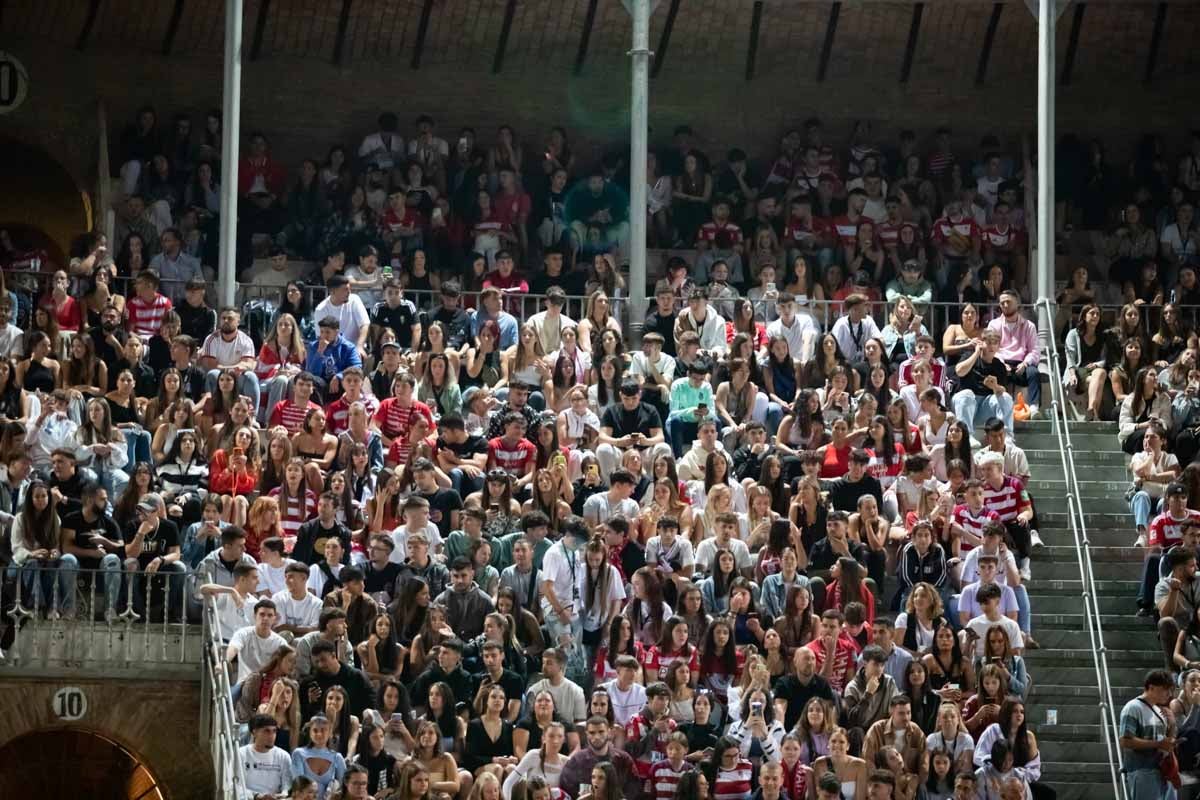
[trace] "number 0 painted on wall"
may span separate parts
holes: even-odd
[[[88,705],[85,693],[79,687],[63,687],[54,694],[52,701],[52,710],[57,717],[64,721],[75,721],[81,719],[86,715]]]
[[[7,114],[18,109],[25,100],[29,84],[28,74],[23,64],[13,55],[5,51],[0,51],[0,115]]]

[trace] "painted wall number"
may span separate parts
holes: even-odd
[[[63,687],[56,692],[52,700],[52,708],[57,717],[65,721],[79,720],[85,716],[87,711],[87,697],[79,687]]]

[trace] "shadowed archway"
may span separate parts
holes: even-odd
[[[132,753],[122,745],[98,733],[78,728],[55,728],[36,731],[16,738],[0,749],[0,797],[36,797],[42,800],[77,800],[85,797],[91,800],[163,800],[164,796],[153,773]]]
[[[92,222],[90,202],[69,172],[55,159],[39,147],[0,135],[0,175],[4,175],[4,190],[0,195],[0,227],[14,232],[20,229],[43,232],[50,242],[40,242],[32,235],[27,247],[41,246],[53,256],[67,252],[74,237],[90,229]]]

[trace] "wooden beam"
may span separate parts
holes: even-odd
[[[822,83],[825,78],[835,39],[842,2],[833,2],[831,5],[826,30],[818,64],[817,81]]]
[[[343,63],[345,44],[351,12],[353,0],[343,0],[338,20],[333,58],[333,62],[339,66]]]
[[[503,22],[494,58],[492,71],[495,75],[501,72],[516,10],[517,0],[507,0]]]
[[[666,56],[674,26],[681,2],[681,0],[671,0],[667,15],[657,48],[654,55],[650,76],[652,78],[657,77]]]
[[[589,0],[589,4],[587,9],[579,43],[573,71],[576,76],[581,75],[585,64],[596,15],[599,0]]]
[[[1155,19],[1149,47],[1143,80],[1146,84],[1151,82],[1157,65],[1158,56],[1160,51],[1162,35],[1164,30],[1167,13],[1168,2],[1160,2],[1157,7]]]
[[[175,0],[172,12],[165,32],[161,50],[161,55],[166,56],[171,53],[181,20],[185,6],[186,0]]]
[[[925,2],[918,2],[913,5],[912,17],[904,56],[901,67],[900,78],[900,83],[907,83],[910,76],[916,49],[919,38],[919,34]]]
[[[96,22],[101,4],[101,0],[90,0],[89,7],[82,27],[77,38],[75,49],[79,51],[85,50]]]
[[[413,57],[410,63],[411,68],[415,70],[419,69],[428,31],[429,24],[434,3],[434,0],[424,0],[415,41]]]
[[[1083,19],[1087,4],[1080,2],[1075,5],[1067,48],[1060,77],[1061,85],[1070,85],[1074,64],[1076,58]]]
[[[750,81],[754,78],[761,22],[764,3],[760,0],[756,0],[753,7],[745,72],[745,80]]]
[[[270,8],[271,0],[260,0],[255,26],[252,37],[252,41],[249,56],[249,60],[256,61],[260,56]]]
[[[975,79],[975,85],[982,85],[985,80],[990,57],[1004,4],[997,2],[993,6],[992,13],[986,30],[985,37],[980,53]]]

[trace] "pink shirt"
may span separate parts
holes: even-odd
[[[1001,337],[997,358],[1005,362],[1022,362],[1032,365],[1038,365],[1040,356],[1038,351],[1037,330],[1033,322],[1021,317],[1014,323],[1008,324],[1002,315],[992,320],[987,329],[999,332]]]

